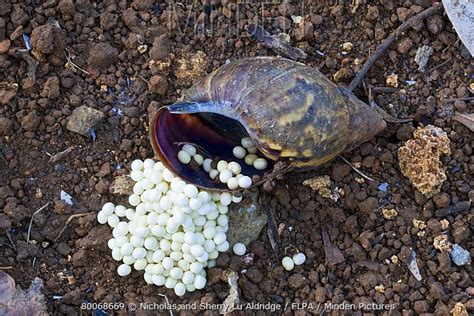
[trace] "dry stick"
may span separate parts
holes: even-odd
[[[356,76],[352,81],[348,88],[352,92],[360,83],[362,79],[375,62],[382,54],[396,39],[399,35],[409,29],[414,23],[426,18],[438,12],[442,7],[442,3],[438,3],[410,18],[405,22],[403,23],[393,32],[386,38],[375,52],[367,61],[363,66]]]
[[[8,270],[14,268],[11,266],[0,266],[0,270]]]
[[[169,300],[167,296],[163,294],[158,293],[158,295],[164,297],[167,305],[170,306]],[[171,316],[173,316],[173,313],[171,307],[169,310]]]
[[[52,202],[48,202],[35,212],[33,214],[30,221],[27,234],[27,241],[29,244],[30,238],[31,230],[34,217],[37,214],[47,207]]]
[[[88,75],[90,73],[80,67],[72,61],[71,54],[69,50],[70,49],[65,48],[65,52],[64,54],[67,61],[70,64],[79,70]]]
[[[358,169],[355,167],[347,160],[342,156],[338,156],[347,164],[355,171],[364,178],[370,181],[374,181],[375,180],[371,178],[363,173]]]
[[[70,222],[75,218],[81,217],[94,214],[93,212],[88,212],[90,213],[83,213],[71,215],[67,220],[64,226],[58,235],[55,239],[54,242],[58,242],[57,241],[61,236],[62,234],[65,230]]]

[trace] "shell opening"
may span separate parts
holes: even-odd
[[[236,158],[232,152],[235,146],[240,145],[241,139],[248,136],[246,130],[238,121],[219,114],[206,112],[190,113],[171,113],[168,108],[163,107],[153,117],[150,128],[150,136],[153,149],[161,161],[176,175],[188,182],[202,188],[218,190],[229,190],[226,184],[210,178],[208,173],[201,168],[179,162],[178,153],[182,148],[182,144],[191,143],[201,150],[200,154],[207,158],[238,162],[242,169],[241,173],[250,177],[257,175],[262,176],[273,168],[273,162],[268,160],[268,167],[264,170],[258,170],[246,164],[243,159]],[[259,157],[265,157],[261,153]]]

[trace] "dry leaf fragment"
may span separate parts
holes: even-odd
[[[474,113],[469,114],[465,114],[457,112],[455,112],[455,114],[453,118],[456,121],[462,124],[472,131],[474,132]]]

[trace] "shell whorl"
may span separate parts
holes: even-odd
[[[367,105],[348,92],[334,84],[318,71],[300,63],[285,59],[272,57],[260,57],[241,60],[227,64],[208,75],[186,92],[183,97],[183,102],[207,104],[207,111],[221,114],[239,121],[244,127],[263,153],[273,160],[282,159],[294,159],[297,167],[315,166],[330,160],[352,145],[369,139],[385,127],[384,121]]]

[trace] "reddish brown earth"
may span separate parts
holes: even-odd
[[[248,249],[256,257],[249,265],[233,254],[220,254],[217,267],[208,272],[208,287],[179,299],[167,289],[146,285],[139,271],[123,279],[116,274],[117,262],[113,261],[106,243],[111,230],[97,223],[94,216],[104,202],[119,200],[109,192],[109,185],[117,175],[127,174],[132,159],[153,157],[147,133],[149,117],[156,109],[173,101],[200,76],[220,66],[226,61],[248,56],[275,55],[249,37],[245,30],[249,23],[260,22],[271,34],[288,33],[293,45],[301,48],[310,55],[304,62],[345,86],[364,61],[399,24],[431,4],[429,0],[324,1],[254,4],[225,0],[186,1],[182,2],[140,0],[128,1],[51,0],[47,1],[0,1],[0,269],[9,273],[22,288],[27,288],[35,277],[43,278],[48,311],[52,314],[79,314],[84,302],[164,303],[162,292],[173,303],[222,303],[228,293],[228,285],[220,280],[222,271],[230,268],[238,272],[242,303],[261,302],[288,306],[284,314],[319,314],[318,303],[364,303],[393,304],[394,309],[378,311],[356,309],[346,313],[403,315],[424,314],[447,315],[457,302],[463,303],[470,312],[474,311],[472,265],[457,267],[446,253],[433,248],[433,239],[444,231],[456,243],[474,254],[471,232],[474,222],[472,209],[445,216],[436,216],[436,211],[462,201],[474,200],[474,141],[472,132],[452,118],[455,111],[473,113],[473,101],[453,100],[472,96],[473,65],[446,16],[438,14],[409,30],[378,60],[365,79],[372,86],[385,86],[386,76],[397,74],[399,87],[392,94],[376,94],[376,102],[395,117],[413,117],[413,123],[402,125],[389,124],[382,134],[344,156],[376,181],[365,181],[339,159],[310,172],[296,174],[278,182],[267,198],[281,231],[280,249],[304,251],[308,258],[305,264],[288,273],[281,266],[282,251],[274,254],[265,230]],[[443,129],[450,138],[451,155],[442,158],[448,177],[439,194],[428,200],[399,172],[397,150],[420,124],[433,124]],[[100,111],[106,116],[94,140],[67,130],[66,123],[73,110],[82,104]],[[344,189],[345,195],[337,202],[322,197],[301,182],[314,175],[330,175],[333,187]],[[30,76],[27,62],[18,50],[25,48],[21,34],[29,35],[37,64],[35,79]],[[324,253],[322,227],[327,230],[330,242],[341,251],[344,261],[333,265]],[[434,49],[426,72],[420,72],[414,61],[416,50],[424,44]],[[423,280],[417,281],[406,267],[413,248]],[[31,215],[48,201],[54,202],[35,216],[29,243],[25,242]],[[58,200],[61,189],[73,196],[75,203],[72,208]],[[56,238],[70,216],[88,212],[95,214],[73,219],[58,241]],[[88,74],[70,65],[65,66],[64,48],[71,52],[72,61]],[[49,157],[68,148],[72,151],[62,159],[52,163]],[[389,220],[382,216],[382,208],[398,210],[398,216]],[[426,222],[423,235],[413,224],[413,218]],[[291,309],[291,303],[311,303],[313,308]],[[234,314],[264,314],[269,311],[250,309]],[[342,54],[343,42],[351,42],[354,48],[347,54]],[[302,23],[294,24],[291,15],[305,17]],[[188,312],[212,314],[217,312],[203,309]],[[377,188],[383,182],[388,183],[387,193]],[[450,222],[447,228],[442,227],[443,218]],[[367,100],[361,88],[356,94]]]

